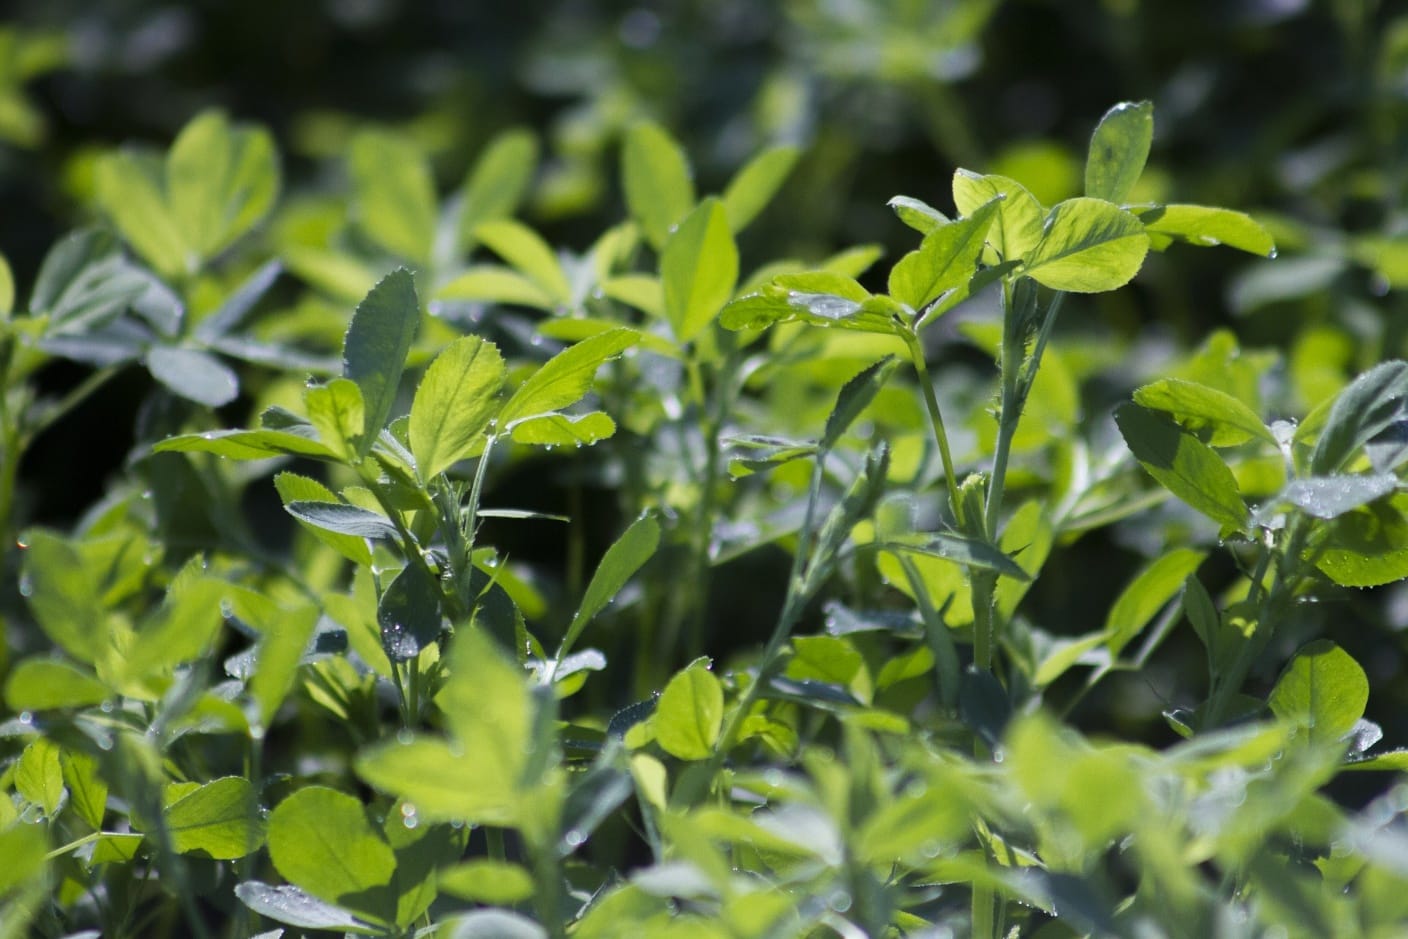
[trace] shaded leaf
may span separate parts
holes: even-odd
[[[235,399],[239,389],[238,380],[234,373],[216,358],[200,350],[175,346],[155,345],[146,353],[146,365],[152,376],[176,394],[209,407],[220,407]]]
[[[1213,450],[1183,430],[1170,418],[1128,402],[1116,410],[1115,419],[1120,431],[1135,458],[1160,484],[1189,505],[1226,527],[1240,531],[1246,524],[1248,512],[1231,471]]]
[[[394,663],[410,660],[418,656],[423,649],[438,639],[443,625],[438,586],[418,563],[412,562],[402,569],[385,589],[377,605],[377,620],[380,627],[383,648],[389,660]]]
[[[1334,743],[1349,733],[1363,715],[1369,692],[1368,680],[1360,664],[1330,640],[1316,640],[1299,650],[1278,679],[1268,699],[1271,709],[1280,719],[1307,724],[1311,742]]]
[[[1148,101],[1120,103],[1111,108],[1102,118],[1092,136],[1085,169],[1085,195],[1115,203],[1124,202],[1142,173],[1150,150],[1154,127],[1152,103]]]
[[[168,786],[163,813],[165,827],[173,849],[179,853],[201,853],[218,860],[231,860],[243,857],[259,848],[264,842],[264,831],[256,794],[250,782],[243,777],[229,776],[187,790],[182,786]]]
[[[345,337],[343,356],[343,374],[360,386],[365,406],[364,432],[360,440],[359,455],[365,456],[380,431],[386,424],[396,397],[404,365],[419,324],[420,310],[412,276],[406,269],[397,269],[382,279],[357,307]]]

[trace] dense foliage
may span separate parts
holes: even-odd
[[[1225,4],[1206,20],[1130,1],[1060,13],[1039,3],[682,4],[674,19],[642,7],[563,3],[548,20],[389,3],[331,4],[325,20],[264,11],[307,48],[224,92],[210,86],[252,40],[209,8],[79,7],[64,30],[43,28],[41,3],[0,34],[0,186],[26,195],[0,225],[0,543],[6,547],[0,675],[0,936],[760,936],[1399,936],[1408,920],[1408,725],[1402,628],[1408,624],[1408,24],[1366,4]],[[1315,92],[1281,99],[1242,81],[1329,33],[1335,42],[1298,67]],[[1089,63],[1059,79],[1061,32],[1081,35]],[[159,145],[98,145],[110,131],[159,137]],[[300,81],[294,100],[270,90],[279,73]],[[1121,81],[1090,88],[1097,61]]]

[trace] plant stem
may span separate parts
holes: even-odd
[[[949,443],[941,411],[927,366],[922,346],[917,336],[911,332],[905,332],[904,338],[921,387],[934,434],[939,449],[952,508],[957,513],[959,502],[958,485]]]

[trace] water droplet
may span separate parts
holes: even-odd
[[[1276,259],[1279,253],[1278,248],[1274,247],[1268,252],[1267,257],[1270,259]]]
[[[254,724],[250,726],[249,733],[251,742],[260,743],[264,738],[265,734],[265,730],[261,725]]]
[[[844,913],[848,911],[852,904],[852,898],[850,894],[843,890],[839,890],[832,893],[828,899],[828,906],[834,911],[840,913]]]
[[[408,729],[402,729],[397,732],[396,737],[398,743],[405,744],[409,744],[413,742],[415,735]]]
[[[21,596],[28,598],[33,595],[33,585],[30,575],[25,574],[20,577],[18,584],[18,590]]]
[[[106,714],[111,714],[115,709],[113,702],[109,700],[105,700],[99,705],[100,711]]]
[[[543,343],[543,337],[539,334],[534,334],[530,339],[530,345],[534,347],[540,347]]]
[[[20,724],[27,726],[33,725],[33,716],[31,712],[27,711],[21,711],[17,718]]]
[[[577,829],[571,829],[563,835],[564,840],[569,846],[574,848],[579,846],[587,840],[586,834]]]
[[[925,857],[931,859],[937,857],[942,849],[942,844],[936,840],[931,840],[924,843],[921,847],[921,851]]]
[[[29,543],[22,538],[16,539],[16,546],[21,550],[27,549],[29,547]]]
[[[110,751],[114,747],[112,736],[104,735],[96,739],[97,746],[104,751]]]
[[[1369,286],[1370,292],[1377,297],[1382,297],[1388,294],[1391,286],[1387,278],[1380,274],[1376,274],[1370,279]]]

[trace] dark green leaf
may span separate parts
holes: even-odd
[[[1154,128],[1152,103],[1148,101],[1119,103],[1106,112],[1092,135],[1085,170],[1085,195],[1117,203],[1125,202],[1142,173],[1150,150]]]
[[[321,443],[302,434],[279,430],[261,430],[212,431],[170,437],[155,444],[152,449],[157,452],[205,452],[237,460],[263,459],[284,454],[331,460],[334,454]]]
[[[1212,449],[1181,429],[1175,421],[1160,413],[1151,411],[1128,402],[1116,411],[1115,418],[1121,433],[1136,459],[1159,483],[1183,501],[1225,527],[1240,531],[1245,526],[1248,513],[1231,471]]]
[[[81,334],[102,328],[129,307],[146,290],[146,281],[137,269],[125,261],[115,240],[108,232],[98,229],[85,229],[73,233],[58,241],[45,257],[31,295],[30,310],[35,314],[47,313],[46,335]]]
[[[281,500],[285,506],[295,503],[318,503],[334,505],[341,505],[336,495],[316,480],[289,472],[283,472],[274,477],[275,486]],[[372,560],[371,550],[363,536],[340,533],[323,525],[299,518],[300,525],[345,557],[357,564],[370,565]]]
[[[1401,496],[1368,504],[1338,517],[1332,521],[1321,545],[1313,556],[1315,565],[1335,582],[1343,586],[1365,587],[1382,585],[1408,577],[1408,522],[1404,516],[1404,507]]]
[[[442,628],[442,619],[438,586],[417,562],[408,564],[389,584],[378,603],[377,618],[381,630],[382,646],[391,662],[396,663],[416,658],[424,648],[437,640]],[[319,503],[307,503],[312,507]]]
[[[862,412],[868,407],[885,385],[897,366],[897,359],[887,355],[848,380],[839,393],[836,404],[827,419],[823,436],[818,446],[823,452],[832,449]]]
[[[299,520],[326,530],[359,538],[384,539],[390,541],[396,540],[399,534],[393,523],[385,516],[361,507],[339,502],[311,501],[294,501],[285,505],[286,510]]]
[[[406,269],[397,269],[381,280],[357,307],[344,341],[343,374],[361,387],[365,408],[365,430],[360,440],[359,455],[365,456],[382,428],[386,425],[397,394],[404,365],[419,324],[420,312],[412,275]]]
[[[1342,469],[1360,448],[1393,424],[1399,418],[1404,399],[1408,397],[1408,362],[1395,360],[1382,363],[1362,374],[1339,394],[1329,412],[1310,460],[1310,472],[1317,476],[1331,475]]]

